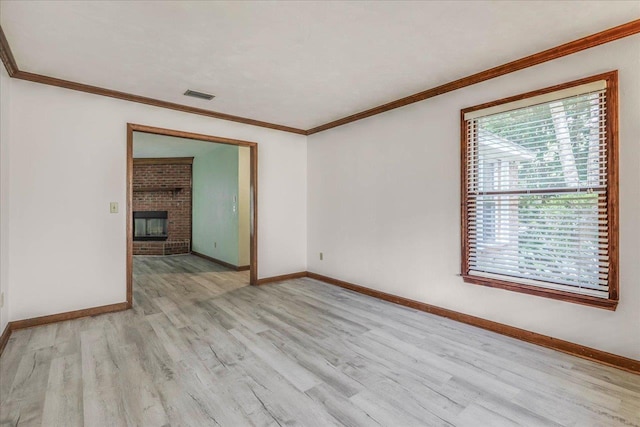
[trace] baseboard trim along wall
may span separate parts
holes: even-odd
[[[530,331],[417,301],[372,289],[315,273],[305,271],[259,279],[256,284],[260,285],[307,277],[376,298],[457,321],[527,342],[562,352],[633,373],[640,374],[640,361],[577,344]],[[56,322],[121,311],[132,308],[128,302],[121,303],[22,320],[10,322],[5,329],[0,337],[0,356],[3,351],[13,330],[28,328]]]
[[[514,338],[527,342],[559,351],[585,359],[634,373],[640,374],[640,361],[628,358],[559,339],[507,325],[421,302],[383,292],[315,273],[308,272],[307,277],[373,297],[464,323]]]
[[[207,260],[223,266],[237,271],[245,271],[250,270],[250,266],[248,265],[241,266],[237,266],[215,258],[206,255],[198,252],[192,251],[191,250],[191,254]]]
[[[282,275],[258,279],[257,284],[261,285],[295,279],[299,278],[308,277],[308,273],[305,271],[299,272]]]
[[[5,328],[0,337],[0,355],[2,355],[2,353],[9,339],[11,332],[11,327],[10,323],[8,323]]]
[[[7,343],[12,332],[16,330],[24,329],[54,323],[86,317],[122,311],[130,309],[132,305],[127,302],[118,303],[67,312],[15,321],[9,322],[0,338],[0,355],[1,355]]]
[[[54,323],[69,320],[109,313],[121,311],[131,308],[130,304],[126,302],[89,308],[56,314],[27,319],[9,322],[12,331],[22,329]]]

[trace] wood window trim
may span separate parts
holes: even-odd
[[[618,150],[618,70],[612,71],[525,93],[478,105],[461,110],[461,144],[460,149],[461,161],[461,277],[465,283],[480,285],[558,300],[580,304],[614,311],[617,307],[619,300],[619,214],[618,203],[619,199]],[[606,107],[607,121],[607,171],[608,175],[607,186],[607,206],[609,218],[608,228],[610,264],[609,269],[609,297],[605,299],[566,291],[538,287],[502,280],[477,276],[469,273],[469,238],[467,204],[468,199],[467,190],[467,138],[465,114],[471,112],[556,91],[597,81],[604,79],[607,83],[606,93],[607,101]]]

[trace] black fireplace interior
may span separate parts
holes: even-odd
[[[168,211],[133,211],[133,241],[162,241],[167,240]]]

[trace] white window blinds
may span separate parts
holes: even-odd
[[[597,82],[472,112],[465,115],[466,137],[466,213],[466,274],[605,298],[609,297],[609,251],[607,190],[608,186],[606,80]]]

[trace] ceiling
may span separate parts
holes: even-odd
[[[303,129],[312,128],[354,113],[640,18],[640,1],[436,1],[412,2],[390,1],[365,2],[281,1],[161,1],[1,1],[0,21],[21,70],[210,110]],[[187,88],[217,95],[212,102],[182,96]]]
[[[133,132],[133,158],[161,158],[184,157],[194,157],[210,153],[224,144],[178,137],[140,132]]]

